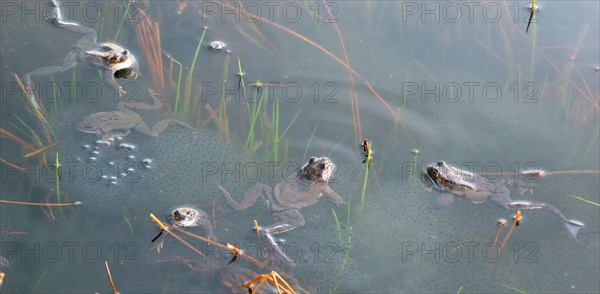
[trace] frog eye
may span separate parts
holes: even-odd
[[[324,163],[320,163],[319,166],[320,169],[323,170],[326,168],[326,164]]]
[[[173,213],[173,217],[176,219],[180,219],[180,214],[178,210],[175,210]]]
[[[312,156],[309,160],[309,164],[313,164],[316,160],[317,158],[313,156],[313,158]]]
[[[127,56],[129,54],[128,50],[124,50],[122,54],[125,56]]]

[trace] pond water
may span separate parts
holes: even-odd
[[[600,291],[600,226],[599,57],[599,3],[591,1],[553,1],[542,4],[527,32],[528,1],[471,2],[347,1],[252,2],[152,1],[145,3],[111,2],[63,2],[63,18],[97,29],[99,41],[115,41],[131,51],[140,63],[141,77],[117,80],[128,93],[120,97],[104,83],[101,70],[83,66],[54,75],[33,77],[37,95],[46,109],[49,135],[31,110],[15,78],[42,66],[59,65],[82,35],[57,28],[45,20],[49,7],[46,2],[3,2],[1,27],[2,99],[1,118],[2,200],[57,203],[82,202],[78,207],[47,208],[0,203],[0,241],[1,272],[5,273],[3,292],[111,292],[103,261],[107,261],[119,292],[248,292],[241,286],[249,277],[230,283],[226,274],[244,269],[266,274],[274,269],[309,292],[537,292],[592,293]],[[256,182],[272,186],[289,179],[313,156],[328,156],[337,166],[329,184],[347,203],[337,207],[326,197],[301,210],[306,225],[273,237],[295,263],[295,268],[271,266],[262,269],[240,257],[230,264],[232,253],[177,233],[208,256],[202,257],[169,235],[150,242],[161,231],[149,217],[150,212],[165,222],[168,210],[179,205],[193,205],[207,212],[219,243],[230,243],[263,262],[253,221],[266,228],[277,220],[259,204],[240,212],[230,208],[222,195],[219,184],[239,200]],[[499,256],[493,244],[500,217],[509,221],[500,231],[498,244],[506,236],[515,213],[489,201],[476,205],[462,198],[439,210],[432,205],[440,194],[424,176],[425,166],[441,160],[489,178],[495,190],[516,179],[534,183],[531,193],[511,186],[511,198],[550,203],[570,218],[585,223],[576,240],[569,238],[558,219],[548,210],[525,210]],[[111,146],[102,146],[95,135],[78,131],[77,124],[82,118],[96,112],[117,110],[117,102],[150,102],[147,87],[161,92],[161,111],[135,110],[141,118],[125,118],[151,127],[163,118],[177,117],[198,129],[194,131],[173,124],[157,137],[148,137],[135,130]],[[368,169],[361,143],[368,138],[373,151]],[[149,23],[160,40],[160,46],[150,47]],[[545,177],[524,177],[520,171],[545,170]],[[212,41],[223,41],[225,49],[209,50]],[[204,237],[202,227],[184,229]],[[56,181],[56,161],[60,167],[60,181]],[[35,156],[26,154],[49,145]],[[19,144],[12,134],[26,142]]]

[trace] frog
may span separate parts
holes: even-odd
[[[114,141],[116,137],[120,137],[128,135],[132,129],[146,136],[157,137],[171,124],[176,124],[191,130],[196,130],[195,128],[180,120],[174,119],[163,119],[156,123],[150,128],[143,120],[140,115],[130,109],[144,110],[148,111],[159,110],[162,106],[158,93],[150,88],[147,88],[153,103],[149,104],[142,102],[119,102],[117,106],[118,110],[116,111],[94,113],[81,119],[77,125],[77,129],[83,132],[96,134],[100,138],[110,143]]]
[[[346,204],[343,198],[334,191],[329,185],[329,181],[335,170],[335,164],[327,157],[318,157],[312,156],[305,165],[300,168],[292,179],[287,179],[279,183],[274,188],[258,182],[246,192],[241,201],[236,201],[224,187],[218,186],[229,206],[237,211],[246,210],[260,200],[265,208],[279,221],[265,228],[258,228],[264,242],[273,249],[274,258],[282,260],[292,265],[293,263],[282,251],[277,244],[272,235],[286,232],[305,225],[305,220],[300,212],[302,208],[316,204],[320,196],[325,196],[335,205],[341,205]]]
[[[171,209],[167,215],[167,219],[171,222],[172,225],[178,226],[183,228],[200,226],[204,229],[206,233],[208,238],[212,240],[216,240],[216,237],[214,236],[213,227],[206,212],[193,206],[189,205],[182,205]]]
[[[75,43],[71,50],[64,59],[62,66],[47,66],[36,69],[26,73],[24,77],[27,94],[30,101],[34,101],[33,87],[31,78],[37,76],[46,76],[64,72],[82,63],[87,65],[92,68],[96,68],[102,71],[105,83],[111,88],[115,90],[119,97],[126,93],[116,80],[116,78],[137,78],[140,73],[137,59],[131,51],[118,44],[111,42],[97,42],[97,33],[95,29],[83,26],[77,23],[64,20],[61,7],[57,0],[52,0],[49,5],[51,9],[49,14],[47,20],[57,27],[63,29],[74,32],[86,34],[79,41]]]
[[[489,199],[494,203],[505,209],[546,209],[553,213],[559,218],[569,237],[577,240],[577,235],[580,229],[584,227],[584,223],[573,219],[569,219],[556,207],[545,202],[518,200],[519,201],[511,200],[510,194],[510,190],[503,181],[492,182],[485,177],[462,170],[443,161],[427,165],[425,175],[428,180],[432,182],[434,188],[443,192],[435,201],[435,207],[443,207],[451,204],[457,197],[465,199],[476,204],[485,202]]]

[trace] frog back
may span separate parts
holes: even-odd
[[[323,191],[326,184],[323,182],[317,182],[309,181],[302,178],[292,180],[285,180],[276,185],[273,192],[275,200],[280,208],[275,210],[295,209],[299,209],[316,204]]]

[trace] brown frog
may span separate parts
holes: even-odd
[[[139,71],[139,66],[134,55],[130,51],[115,43],[107,42],[97,42],[97,32],[93,29],[76,23],[63,20],[62,12],[58,1],[55,0],[50,3],[52,10],[47,19],[56,26],[66,30],[86,34],[73,47],[68,55],[64,58],[62,66],[48,66],[39,68],[25,74],[25,83],[30,101],[34,102],[33,90],[33,86],[31,82],[31,77],[36,76],[45,76],[64,72],[74,67],[80,63],[88,64],[88,66],[102,70],[105,82],[112,88],[117,91],[118,95],[122,95],[126,93],[117,82],[115,78],[127,78],[132,77],[137,78]]]
[[[578,232],[585,225],[578,221],[569,219],[556,207],[548,203],[531,201],[513,201],[510,197],[510,191],[502,181],[494,183],[481,176],[467,172],[441,161],[427,166],[426,171],[427,178],[433,183],[434,187],[444,193],[436,199],[435,204],[438,208],[449,205],[453,202],[455,197],[460,197],[468,200],[473,203],[480,203],[484,202],[488,199],[500,206],[506,209],[546,209],[554,213],[561,221],[569,236],[570,237],[576,239]]]
[[[83,132],[96,134],[104,140],[110,142],[114,141],[114,137],[128,135],[131,128],[142,134],[149,136],[156,137],[166,129],[169,125],[173,123],[189,129],[195,130],[196,129],[182,121],[175,119],[164,119],[156,123],[150,128],[142,119],[139,114],[135,113],[130,109],[147,110],[145,111],[159,110],[162,106],[157,93],[148,87],[149,94],[153,101],[153,105],[141,102],[118,102],[118,111],[102,112],[95,113],[85,117],[77,124],[77,128]]]
[[[276,258],[282,258],[288,262],[292,263],[276,244],[271,235],[288,231],[305,225],[305,220],[299,210],[305,207],[315,204],[321,196],[326,195],[331,202],[337,205],[345,204],[344,199],[329,187],[328,182],[334,171],[335,167],[334,163],[327,157],[311,157],[308,162],[297,172],[297,177],[285,180],[279,183],[273,188],[264,184],[258,183],[247,191],[240,202],[236,201],[223,187],[219,186],[228,204],[235,210],[244,210],[252,206],[260,199],[266,208],[273,213],[275,217],[278,221],[270,226],[260,229],[261,233],[272,247]]]
[[[182,206],[176,207],[168,212],[167,219],[173,224],[182,227],[193,227],[200,226],[206,231],[207,237],[213,240],[216,240],[215,235],[214,237],[213,227],[206,212],[202,210],[192,206],[186,205],[188,206]]]

